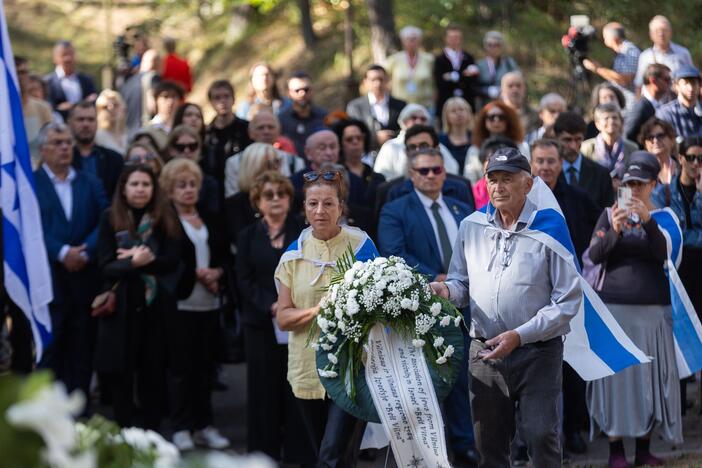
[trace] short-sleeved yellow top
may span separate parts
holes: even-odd
[[[302,258],[281,263],[276,270],[275,278],[291,290],[291,295],[294,306],[301,309],[317,306],[325,293],[324,289],[329,285],[333,271],[333,266],[328,265],[321,267],[322,263],[333,263],[346,252],[349,246],[355,250],[363,239],[362,231],[345,228],[337,235],[327,241],[318,240],[311,235],[302,243]],[[306,345],[311,323],[306,326],[290,333],[288,348],[288,379],[295,397],[302,399],[322,399],[326,396],[317,371],[315,351]]]

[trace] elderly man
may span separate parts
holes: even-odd
[[[534,109],[530,107],[527,101],[527,95],[526,82],[524,76],[521,71],[513,71],[505,74],[502,78],[500,97],[502,101],[518,113],[526,135],[540,126],[538,113]]]
[[[82,100],[96,101],[97,95],[97,90],[92,78],[76,70],[76,50],[70,41],[60,41],[53,48],[53,61],[56,66],[54,71],[43,78],[47,82],[49,93],[48,99],[54,109],[60,112],[64,118],[72,105]]]
[[[43,233],[48,257],[51,265],[54,295],[50,308],[54,338],[43,359],[42,365],[50,368],[69,390],[80,389],[87,396],[92,370],[92,342],[90,320],[91,304],[100,287],[96,258],[97,231],[100,216],[109,203],[99,180],[92,175],[76,170],[71,166],[73,139],[69,128],[62,124],[49,123],[39,134],[38,142],[43,164],[35,173],[36,191],[41,213]]]
[[[529,161],[517,150],[506,148],[497,151],[489,158],[486,170],[487,186],[493,209],[488,209],[486,213],[476,212],[461,223],[446,282],[430,283],[433,290],[459,307],[471,306],[469,368],[470,400],[480,467],[510,466],[510,443],[515,431],[515,413],[518,405],[523,433],[534,467],[560,467],[562,462],[558,411],[562,377],[563,335],[570,331],[569,322],[581,307],[582,293],[577,272],[569,262],[543,243],[529,228],[531,217],[538,208],[527,197],[533,183]]]
[[[668,122],[674,127],[679,142],[685,138],[702,136],[702,110],[698,104],[700,96],[700,84],[702,77],[697,69],[691,65],[682,65],[674,74],[675,84],[678,98],[660,107],[656,112],[656,117]]]
[[[636,73],[639,59],[641,52],[639,48],[630,41],[626,39],[626,34],[623,26],[617,22],[610,22],[604,26],[602,33],[604,45],[612,50],[616,53],[611,69],[602,66],[594,60],[587,58],[583,61],[584,67],[610,83],[632,92],[634,91],[633,81]]]
[[[72,164],[74,168],[98,178],[102,183],[105,193],[111,198],[117,185],[118,180],[124,164],[123,157],[114,151],[96,144],[95,139],[97,128],[97,112],[93,103],[86,101],[82,101],[73,106],[68,115],[68,124],[75,140],[75,145],[73,149],[73,159]]]
[[[547,131],[551,131],[552,127],[560,113],[567,111],[567,102],[559,93],[548,93],[542,97],[539,103],[539,110],[538,115],[542,126],[526,135],[526,142],[530,144],[539,139],[544,138]]]
[[[683,65],[693,65],[690,53],[688,49],[671,41],[672,35],[672,27],[670,22],[665,16],[657,15],[649,22],[649,33],[653,46],[643,51],[639,57],[637,72],[634,81],[634,85],[639,88],[643,83],[643,76],[648,66],[653,63],[660,63],[666,65],[671,71],[673,75]]]
[[[280,122],[270,110],[261,110],[250,120],[248,131],[249,136],[253,142],[275,145],[277,140],[280,135]],[[225,197],[229,197],[239,192],[239,173],[242,155],[242,151],[227,159],[225,167],[225,178],[224,183]],[[276,148],[280,163],[280,172],[284,175],[289,177],[296,172],[303,170],[306,166],[304,159]]]

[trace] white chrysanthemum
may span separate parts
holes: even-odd
[[[373,264],[376,265],[383,265],[387,263],[388,261],[388,259],[384,257],[377,257],[373,260]]]
[[[359,304],[353,298],[349,298],[347,302],[346,311],[346,312],[348,316],[352,316],[358,313],[360,310]]]
[[[331,345],[324,343],[323,343],[318,347],[321,347],[321,349],[325,351],[329,351],[333,348]],[[319,348],[316,348],[315,350],[316,352]]]
[[[443,356],[440,356],[436,361],[437,364],[441,365],[446,363],[447,362],[447,358]]]
[[[454,320],[454,324],[456,328],[457,327],[460,325],[462,318],[459,314]]]
[[[328,360],[333,364],[337,364],[338,363],[338,359],[337,356],[332,353],[328,353],[327,356]]]
[[[443,317],[439,323],[441,327],[445,327],[449,325],[451,322],[452,321],[450,316],[447,315]]]
[[[433,316],[435,316],[439,315],[442,309],[442,307],[440,303],[439,302],[434,302],[430,308],[430,311]]]
[[[326,370],[318,369],[318,374],[319,372],[320,377],[327,378],[335,378],[338,376],[337,372],[329,370]]]
[[[343,318],[343,311],[337,304],[337,308],[336,306],[334,312],[335,317],[339,320],[342,320]]]
[[[412,345],[417,348],[420,348],[424,346],[425,345],[425,341],[421,339],[413,339],[412,341]]]
[[[412,303],[411,299],[407,298],[403,298],[400,303],[401,307],[404,309],[411,310],[412,304]]]
[[[441,347],[444,343],[444,341],[445,341],[443,337],[440,336],[435,339],[433,344],[435,348],[437,348]]]
[[[327,340],[332,343],[336,343],[337,341],[337,337],[334,335],[329,334],[327,335],[326,336]]]
[[[453,346],[452,345],[448,345],[444,353],[444,356],[448,358],[449,357],[451,357],[454,353],[455,350]]]
[[[419,301],[415,299],[414,298],[411,302],[410,311],[411,309],[414,313],[415,312],[418,310],[419,306]]]

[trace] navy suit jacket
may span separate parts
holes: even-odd
[[[87,245],[87,253],[93,266],[96,258],[96,247],[98,226],[101,214],[107,208],[108,204],[101,182],[93,176],[76,171],[76,176],[72,183],[72,190],[73,196],[71,221],[67,220],[59,198],[49,177],[45,170],[41,167],[34,172],[35,178],[36,193],[40,209],[44,239],[55,285],[54,294],[56,301],[65,291],[65,287],[59,283],[69,274],[57,257],[63,245],[76,246],[83,244]],[[94,271],[91,276],[96,276]]]
[[[92,152],[96,160],[96,165],[97,175],[102,184],[106,196],[111,199],[116,188],[118,180],[124,165],[124,159],[119,153],[104,147],[94,144]],[[82,171],[83,159],[77,147],[74,147],[72,165],[78,171]]]
[[[416,192],[412,190],[411,192],[385,205],[381,212],[378,233],[378,244],[381,255],[386,256],[394,255],[404,258],[410,266],[415,267],[421,273],[432,279],[438,275],[444,273],[439,249],[431,222]],[[468,205],[453,198],[444,196],[443,199],[458,224],[473,211]]]
[[[60,83],[60,80],[55,71],[54,71],[44,77],[44,81],[47,83],[49,94],[48,99],[53,108],[56,109],[59,104],[67,101],[67,98]],[[77,77],[80,84],[83,99],[92,94],[97,93],[97,90],[91,77],[80,72],[76,72]],[[67,112],[61,112],[65,119]]]

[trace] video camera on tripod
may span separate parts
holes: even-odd
[[[571,82],[571,101],[575,106],[579,106],[587,94],[589,87],[589,78],[583,65],[583,60],[588,56],[590,39],[595,35],[595,29],[590,23],[589,17],[585,15],[572,15],[570,18],[570,26],[567,33],[562,37],[561,41],[564,48],[568,51],[570,60],[572,77]]]

